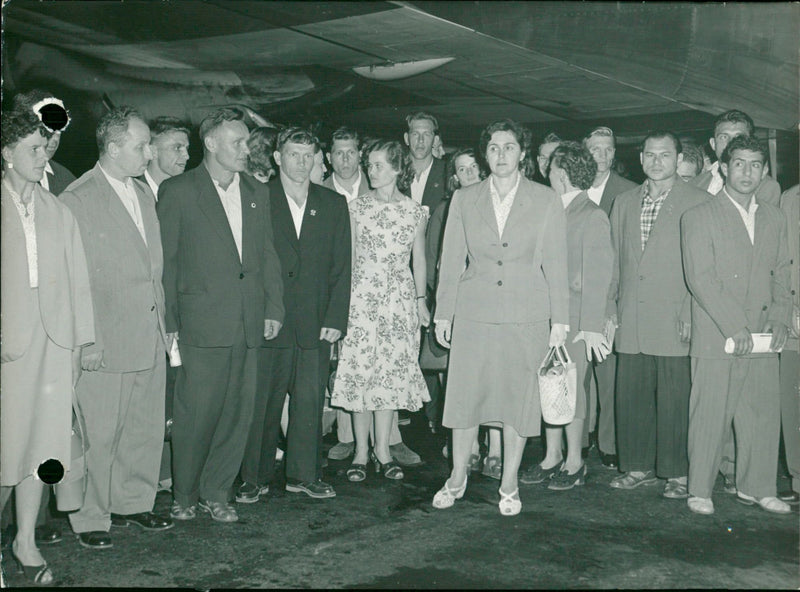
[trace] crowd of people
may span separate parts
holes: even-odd
[[[800,400],[798,396],[798,222],[799,186],[784,192],[768,174],[769,154],[747,114],[733,110],[717,116],[710,144],[715,162],[668,130],[648,132],[638,151],[645,181],[639,186],[616,172],[614,132],[599,126],[574,142],[549,133],[536,148],[529,130],[508,118],[487,124],[474,147],[455,148],[446,159],[437,117],[424,111],[410,114],[404,138],[366,138],[348,127],[339,127],[324,146],[312,130],[297,126],[248,128],[244,113],[227,107],[211,111],[198,126],[203,162],[188,171],[191,128],[169,115],[147,121],[132,107],[111,108],[96,125],[98,163],[77,179],[53,159],[71,118],[61,99],[39,90],[18,95],[2,116],[2,502],[14,498],[16,533],[10,550],[30,583],[45,585],[56,581],[37,545],[59,542],[62,534],[48,522],[50,484],[81,545],[94,550],[112,548],[111,527],[131,524],[156,532],[205,513],[218,522],[238,521],[237,503],[253,503],[266,496],[280,466],[287,491],[324,499],[337,494],[323,478],[323,414],[335,408],[338,442],[326,455],[334,460],[353,458],[345,474],[350,482],[364,482],[372,465],[381,478],[400,480],[421,458],[401,440],[399,411],[425,411],[430,428],[452,430],[452,470],[432,499],[433,508],[448,509],[463,497],[472,471],[498,480],[500,514],[513,517],[523,508],[519,485],[542,483],[559,492],[586,483],[585,448],[596,443],[604,466],[620,471],[609,484],[622,491],[664,481],[663,497],[683,500],[695,514],[713,514],[712,490],[720,472],[726,492],[772,513],[787,513],[800,499]],[[577,367],[576,406],[573,421],[563,426],[544,423],[536,374],[549,349],[564,346]],[[545,458],[520,471],[526,441],[545,428]],[[775,492],[781,424],[793,492]],[[152,512],[158,488],[172,489],[169,517]]]

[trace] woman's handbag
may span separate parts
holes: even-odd
[[[83,504],[87,486],[87,475],[86,452],[89,446],[82,415],[78,407],[74,405],[72,419],[72,430],[70,442],[71,454],[70,468],[62,480],[54,485],[57,504],[57,509],[62,512],[74,511],[80,509]]]
[[[433,328],[433,321],[430,326],[423,331],[420,351],[419,362],[421,370],[433,372],[442,372],[446,371],[448,362],[448,350],[440,346],[436,341]]]
[[[575,365],[564,346],[550,348],[538,371],[538,379],[542,416],[546,423],[554,425],[564,425],[569,423],[574,419],[576,404],[577,374]]]

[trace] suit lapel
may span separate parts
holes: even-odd
[[[492,202],[490,187],[490,179],[487,179],[481,183],[483,184],[479,192],[477,200],[476,207],[479,212],[481,217],[491,230],[494,236],[499,237],[497,223]]]
[[[436,204],[435,196],[442,193],[443,189],[441,186],[443,182],[443,177],[442,164],[441,160],[434,157],[432,163],[423,193],[423,196],[420,205],[427,206],[432,209]]]
[[[231,253],[239,261],[239,255],[229,222],[218,193],[211,178],[204,165],[202,164],[196,169],[196,182],[198,190],[198,205],[207,217],[220,238],[227,244]]]
[[[245,175],[240,174],[240,192],[242,215],[242,263],[249,262],[251,257],[257,257],[256,252],[253,252],[258,243],[257,215],[259,206],[254,196],[254,186],[255,181]]]
[[[277,226],[278,230],[285,238],[287,242],[295,251],[299,251],[299,242],[290,209],[280,179],[278,179],[273,187],[276,188],[271,197],[272,203],[273,225]],[[309,210],[307,206],[306,212]]]
[[[316,191],[314,184],[310,184],[305,210],[301,227],[301,232],[298,241],[298,246],[301,244],[309,244],[310,239],[313,243],[313,239],[316,235],[319,215],[318,214],[320,198]]]
[[[110,218],[114,220],[118,226],[122,234],[126,236],[127,241],[132,245],[143,261],[150,261],[150,255],[144,241],[128,211],[123,204],[121,199],[106,178],[98,163],[95,170],[95,180],[98,185],[100,195],[104,196],[107,209]],[[140,201],[140,211],[142,210]]]
[[[525,178],[521,178],[520,182],[505,224],[501,238],[507,234],[509,230],[518,224],[524,217],[530,206],[529,202],[531,191],[530,192]],[[522,175],[521,171],[519,174]],[[493,213],[493,205],[492,212]]]

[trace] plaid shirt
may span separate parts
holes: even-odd
[[[671,187],[658,195],[655,198],[651,197],[650,188],[650,182],[646,181],[642,186],[641,194],[642,198],[641,216],[640,221],[642,250],[644,250],[647,242],[660,210],[671,189]]]

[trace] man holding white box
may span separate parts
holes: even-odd
[[[721,460],[724,434],[732,422],[736,436],[736,484],[739,500],[775,513],[789,513],[789,506],[775,497],[780,423],[780,403],[777,352],[785,345],[792,304],[790,292],[790,255],[788,250],[786,218],[778,208],[766,203],[756,204],[754,194],[763,176],[767,155],[766,148],[755,138],[743,136],[732,139],[721,158],[721,168],[726,178],[724,188],[708,201],[687,211],[681,220],[682,252],[686,281],[692,296],[691,356],[693,385],[690,398],[688,507],[695,513],[710,514],[714,512],[711,494]],[[772,333],[769,353],[754,354],[752,333]],[[725,342],[730,337],[734,343],[733,354],[725,353]]]

